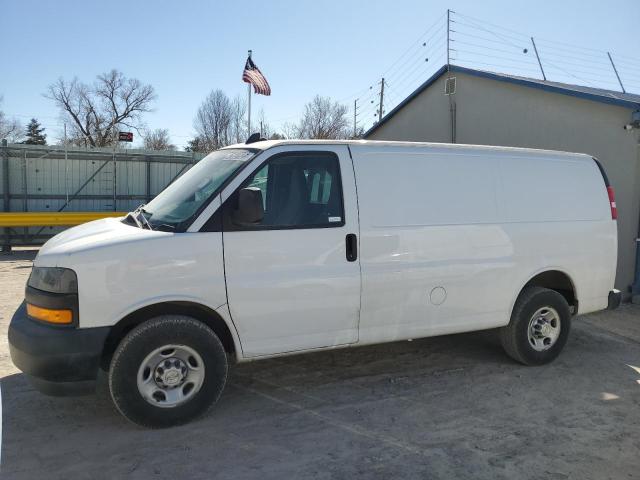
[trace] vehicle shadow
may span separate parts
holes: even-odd
[[[632,440],[640,429],[640,421],[629,413],[637,396],[637,372],[623,366],[640,357],[640,346],[579,327],[562,356],[549,366],[530,368],[514,363],[502,351],[492,331],[456,335],[272,359],[233,366],[223,397],[208,415],[189,424],[165,430],[147,430],[126,422],[111,405],[103,378],[96,396],[57,399],[36,393],[22,373],[2,379],[3,411],[3,478],[261,478],[383,478],[424,477],[527,478],[522,472],[536,472],[542,457],[549,472],[571,471],[581,478],[592,478],[603,459],[618,458],[608,471],[625,472],[627,457],[620,457],[619,448],[633,456],[640,453]]]

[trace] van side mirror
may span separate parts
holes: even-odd
[[[264,216],[264,212],[262,192],[258,187],[246,187],[238,191],[238,207],[233,216],[234,222],[241,224],[254,224],[263,220]]]

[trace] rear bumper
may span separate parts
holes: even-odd
[[[9,328],[8,336],[11,357],[14,364],[29,377],[35,387],[43,393],[51,395],[75,395],[89,393],[94,391],[104,343],[109,331],[109,327],[91,328],[65,328],[50,326],[27,317],[24,301],[13,316]]]
[[[609,292],[608,299],[608,304],[607,309],[612,310],[618,308],[620,304],[622,299],[622,292],[616,289],[614,289]]]

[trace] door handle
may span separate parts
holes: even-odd
[[[357,236],[352,233],[346,235],[346,257],[347,261],[352,262],[357,260]]]

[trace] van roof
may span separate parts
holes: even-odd
[[[223,148],[253,148],[262,150],[266,150],[274,147],[286,145],[344,145],[355,146],[378,147],[382,149],[385,147],[405,147],[409,148],[424,147],[428,147],[443,151],[449,150],[456,151],[465,151],[470,153],[474,151],[485,153],[491,151],[498,153],[511,153],[547,156],[567,156],[578,158],[592,159],[592,156],[582,153],[569,152],[528,148],[484,145],[442,143],[427,142],[388,141],[370,140],[292,140],[265,140],[247,144],[237,144],[228,146]]]

